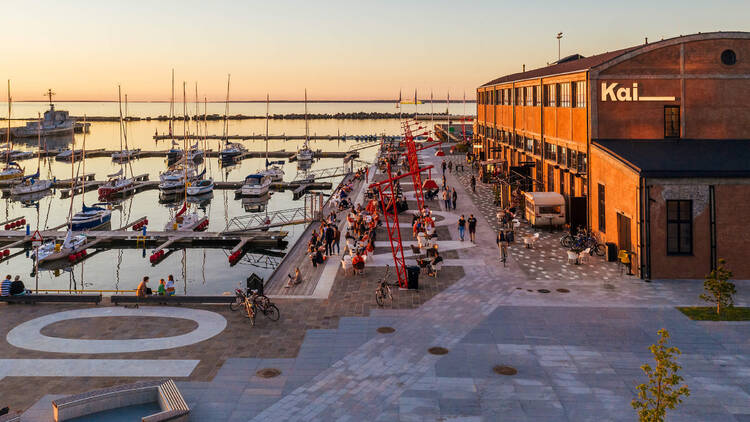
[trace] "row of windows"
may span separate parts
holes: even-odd
[[[512,90],[510,88],[502,89],[497,89],[489,91],[477,92],[477,102],[481,105],[497,105],[538,106],[543,104],[548,107],[567,107],[582,108],[586,106],[586,81],[579,81],[577,82],[569,82],[554,84],[544,84],[542,87],[543,98],[540,98],[540,86],[538,85],[523,87],[519,87]]]
[[[479,134],[489,139],[494,139],[498,142],[512,146],[519,150],[542,157],[542,158],[553,161],[562,166],[584,173],[587,171],[587,158],[585,153],[551,143],[543,143],[537,139],[529,138],[514,134],[507,131],[481,125],[478,125]]]

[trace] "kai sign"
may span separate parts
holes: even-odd
[[[603,82],[601,85],[601,101],[627,102],[640,101],[674,101],[677,99],[673,96],[643,96],[639,95],[639,85],[637,82],[633,83],[631,87],[621,86],[618,82],[611,83]]]

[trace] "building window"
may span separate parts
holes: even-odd
[[[559,172],[559,186],[560,190],[559,192],[560,194],[565,195],[565,182],[564,184],[565,175],[561,168]]]
[[[538,106],[540,105],[539,96],[539,87],[535,85],[532,89],[533,93],[533,106]]]
[[[680,106],[664,106],[664,134],[665,138],[680,138]]]
[[[556,92],[554,83],[549,85],[544,85],[544,102],[545,106],[550,107],[556,107],[556,96],[555,92]]]
[[[570,169],[577,170],[577,151],[569,149],[568,166]]]
[[[519,106],[517,105],[522,105],[522,89],[520,88],[515,88],[514,93],[514,105]]]
[[[528,106],[533,106],[534,104],[534,97],[533,88],[534,87],[530,86],[529,87],[525,87],[525,105]]]
[[[606,232],[605,207],[605,186],[601,182],[598,186],[598,223],[600,232]]]
[[[526,138],[526,151],[533,153],[534,149],[534,140],[531,138]]]
[[[550,192],[554,192],[555,191],[555,187],[554,180],[555,182],[554,172],[554,168],[552,165],[548,165],[547,168],[547,187],[546,191]]]
[[[560,89],[560,98],[559,107],[571,107],[571,83],[563,83],[558,85]]]
[[[730,66],[735,64],[737,60],[736,55],[736,54],[733,50],[729,49],[722,51],[721,58],[721,60],[724,65]]]
[[[563,166],[567,166],[567,148],[565,147],[559,147],[558,159],[557,162]]]
[[[677,255],[687,255],[692,254],[692,200],[666,200],[667,210],[667,253]]]
[[[536,139],[534,139],[533,142],[533,153],[538,156],[540,156],[542,151],[541,150],[541,141]]]
[[[580,153],[580,152],[577,154],[578,158],[578,164],[577,168],[580,173],[586,173],[587,169],[587,157],[585,153]]]
[[[573,107],[578,108],[586,108],[586,81],[579,81],[574,83],[573,88],[573,98],[575,102]]]
[[[573,174],[569,174],[569,194],[571,197],[575,197],[575,178]]]

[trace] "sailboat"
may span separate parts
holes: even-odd
[[[266,123],[265,146],[265,169],[258,172],[263,175],[268,177],[272,181],[283,181],[284,172],[280,165],[276,164],[283,164],[283,161],[269,162],[268,157],[269,124],[269,106],[270,98],[267,93],[266,110]]]
[[[202,178],[188,185],[186,189],[186,194],[189,196],[195,196],[206,195],[212,193],[214,188],[214,183],[213,178],[209,177],[207,180]],[[196,137],[198,137],[200,130],[200,125],[197,118],[199,108],[198,99],[197,84],[196,82],[195,92],[196,96],[196,100],[195,104],[196,108]],[[189,151],[200,151],[202,157],[203,150],[198,148],[198,141]],[[202,174],[206,174],[206,167],[207,165],[204,161],[204,169]],[[204,123],[207,112],[204,107]],[[205,136],[203,140],[205,144]]]
[[[38,138],[37,155],[38,167],[35,174],[23,177],[21,184],[16,185],[11,188],[11,195],[14,196],[27,195],[48,190],[52,187],[53,183],[51,180],[39,180],[41,163],[41,124],[38,126]],[[41,116],[38,117],[41,122]]]
[[[309,164],[310,161],[312,161],[314,154],[312,150],[308,147],[309,141],[309,128],[307,106],[307,92],[305,88],[305,141],[302,149],[298,150],[297,155],[297,160],[301,163]]]
[[[22,178],[24,175],[24,169],[17,163],[13,161],[10,161],[10,153],[12,150],[12,146],[10,134],[11,130],[10,126],[11,122],[11,105],[12,101],[10,93],[10,80],[8,80],[8,127],[6,133],[6,143],[8,146],[6,154],[6,166],[0,173],[0,180],[10,180]]]
[[[229,142],[228,137],[228,123],[229,101],[230,83],[231,75],[228,75],[224,117],[223,122],[223,138],[225,145],[220,152],[220,161],[222,165],[235,164],[235,158],[242,155],[248,151],[242,144]]]
[[[118,100],[120,108],[120,154],[128,158],[123,160],[119,160],[122,166],[118,172],[108,175],[108,181],[103,185],[99,187],[98,192],[100,198],[107,198],[116,193],[132,187],[134,183],[133,178],[126,177],[127,171],[127,167],[121,163],[127,161],[129,164],[130,158],[130,151],[127,144],[127,132],[123,117],[122,108],[121,88],[118,85]],[[127,95],[126,97],[126,111],[127,109]],[[124,140],[124,150],[123,147],[123,138]],[[132,165],[131,172],[132,174]]]
[[[111,210],[99,206],[104,204],[98,203],[91,206],[87,206],[82,201],[82,210],[71,217],[70,222],[70,230],[74,232],[79,231],[95,230],[109,223],[111,219]],[[84,177],[81,179],[82,185],[81,191],[83,196],[85,193],[85,149],[86,133],[84,132],[82,159]],[[72,163],[75,162],[73,158]]]
[[[185,194],[183,206],[167,223],[165,227],[165,231],[192,231],[204,229],[207,225],[207,221],[205,217],[200,217],[196,211],[190,211],[188,208],[187,191],[189,183],[187,173],[187,166],[184,166],[185,175],[184,178],[184,188]],[[183,83],[184,124],[183,127],[184,134],[183,143],[185,147],[187,144],[187,116],[185,87],[185,83]],[[206,174],[205,171],[201,174]]]
[[[58,243],[55,239],[50,240],[42,244],[36,251],[32,253],[31,258],[40,264],[45,262],[63,259],[82,251],[83,247],[86,243],[86,238],[85,234],[74,234],[72,226],[69,224],[67,233],[62,243]],[[68,220],[70,222],[73,216],[72,213],[75,196],[75,186],[76,182],[75,173],[74,158],[71,164],[71,197],[69,209]],[[73,138],[73,147],[75,147],[75,139]]]

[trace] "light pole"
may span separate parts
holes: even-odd
[[[556,37],[558,41],[558,62],[560,61],[561,57],[561,47],[560,49],[561,43],[561,38],[563,37],[563,33],[561,32],[559,32]]]

